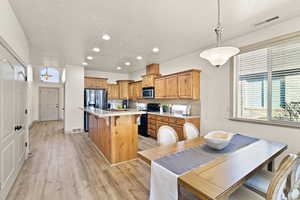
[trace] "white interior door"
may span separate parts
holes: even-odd
[[[26,126],[25,122],[26,117],[25,112],[27,99],[26,96],[26,83],[24,80],[24,76],[22,72],[24,72],[24,68],[19,65],[13,57],[5,52],[0,44],[0,181],[1,183],[0,198],[5,199],[16,178],[19,171],[24,161],[26,148],[25,149],[26,131]]]
[[[59,120],[59,88],[51,88],[41,87],[39,91],[40,107],[40,121]]]

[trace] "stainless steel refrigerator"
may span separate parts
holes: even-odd
[[[84,106],[87,107],[91,107],[98,108],[104,110],[108,109],[107,108],[107,92],[106,90],[98,89],[85,89],[84,94]],[[89,130],[89,126],[88,115],[85,111],[84,116],[84,129],[87,133]]]

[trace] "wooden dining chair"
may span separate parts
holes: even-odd
[[[280,166],[278,170],[272,179],[267,190],[266,196],[264,197],[253,191],[244,186],[242,186],[229,197],[229,200],[264,200],[262,199],[271,200],[297,200],[298,198],[298,192],[290,189],[293,188],[293,184],[288,190],[288,180],[291,174],[296,170],[299,165],[300,160],[298,155],[293,154],[289,154],[283,161]]]
[[[200,136],[200,133],[198,129],[194,124],[187,122],[186,122],[183,127],[184,138],[185,140],[192,139],[193,139]]]
[[[266,197],[267,191],[270,184],[276,173],[273,173],[264,169],[261,169],[253,176],[249,179],[247,181],[245,184],[245,186],[254,191],[260,195],[264,197]],[[294,185],[295,188],[299,188],[300,186],[300,162],[298,162],[298,166],[296,166],[294,171],[291,174],[291,176],[289,180],[291,185]],[[286,158],[282,160],[280,164],[280,167],[285,161]],[[297,156],[300,157],[300,153],[298,153]]]
[[[158,131],[157,138],[158,144],[161,145],[165,145],[175,143],[178,141],[178,137],[176,132],[172,127],[165,125],[166,126],[161,126]]]

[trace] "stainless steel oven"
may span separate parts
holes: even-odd
[[[149,88],[143,88],[143,98],[148,99],[153,99],[155,96],[155,92],[153,91],[155,91],[153,87]]]

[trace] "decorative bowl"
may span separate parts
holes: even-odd
[[[208,134],[204,136],[204,139],[207,145],[212,148],[217,150],[221,150],[227,147],[234,135],[233,133],[229,133],[224,131],[218,130],[216,131],[212,131],[208,133]]]

